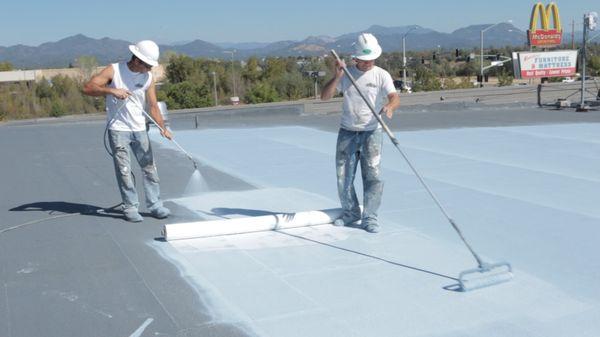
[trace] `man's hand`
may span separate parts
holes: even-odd
[[[388,97],[388,103],[382,108],[382,112],[386,113],[387,118],[391,119],[394,112],[400,105],[400,99],[399,95],[395,92],[391,92],[393,93],[388,94],[387,99]]]
[[[131,93],[129,90],[118,88],[114,88],[111,90],[111,94],[117,98],[122,100],[132,95],[132,91]]]
[[[338,79],[342,77],[344,73],[342,69],[346,67],[345,61],[340,59],[341,60],[336,60],[336,66],[335,64],[336,70],[335,68],[336,74],[336,78],[338,78]]]
[[[394,111],[389,106],[385,105],[382,109],[381,113],[385,113],[386,117],[389,119],[391,119],[393,117],[393,113]]]
[[[166,128],[167,127],[162,127],[161,135],[166,138],[170,140],[172,140],[173,135],[172,135],[171,131]]]

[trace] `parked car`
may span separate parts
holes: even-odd
[[[401,80],[394,80],[393,82],[396,89],[402,92],[404,92],[411,93],[412,92],[411,87],[410,87],[407,85]]]

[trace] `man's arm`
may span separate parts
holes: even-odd
[[[148,88],[146,92],[146,97],[149,108],[149,113],[151,116],[158,124],[162,130],[161,135],[169,139],[172,139],[172,133],[165,127],[164,120],[158,106],[154,79],[151,84]]]
[[[387,95],[388,100],[388,104],[384,105],[382,109],[385,113],[387,117],[391,119],[393,115],[393,113],[400,105],[400,98],[398,94],[399,93],[393,92]]]
[[[325,85],[322,90],[321,95],[321,100],[329,100],[335,95],[336,89],[338,83],[344,75],[343,68],[345,65],[344,60],[340,63],[336,61],[335,70],[335,76],[329,81]]]
[[[85,95],[94,96],[99,96],[112,95],[120,99],[124,99],[128,97],[132,93],[127,90],[107,87],[107,85],[112,81],[114,74],[113,66],[109,66],[104,68],[100,73],[92,77],[88,82],[84,84],[83,90],[82,90]]]

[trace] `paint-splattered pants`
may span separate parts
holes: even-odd
[[[143,175],[143,184],[145,193],[147,209],[151,210],[163,206],[159,196],[160,192],[159,184],[159,180],[148,135],[146,131],[135,132],[131,131],[121,131],[109,130],[109,141],[111,149],[113,153],[113,159],[118,185],[123,202],[124,210],[138,209],[139,205],[138,196],[132,174],[131,158],[130,151],[132,152],[141,168]]]
[[[383,182],[380,178],[380,169],[382,146],[382,133],[381,129],[370,131],[351,131],[340,128],[337,141],[336,157],[337,179],[338,192],[342,207],[344,211],[343,217],[345,221],[354,221],[362,218],[363,225],[377,222],[377,212],[380,205],[383,188]],[[354,181],[359,161],[360,165],[363,183],[363,210],[362,217],[354,185]]]

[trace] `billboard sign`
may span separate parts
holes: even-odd
[[[534,5],[531,16],[530,25],[528,32],[528,41],[531,46],[548,47],[560,45],[562,41],[562,29],[557,5],[552,2],[545,9],[542,3],[538,3]],[[541,29],[538,25],[538,17],[540,18],[541,24]],[[552,17],[553,26],[550,25]]]
[[[531,78],[554,77],[567,77],[576,75],[577,57],[577,50],[560,50],[562,51],[542,52],[523,52],[513,53],[513,60],[519,61],[514,63],[515,67],[515,77],[526,79]]]

